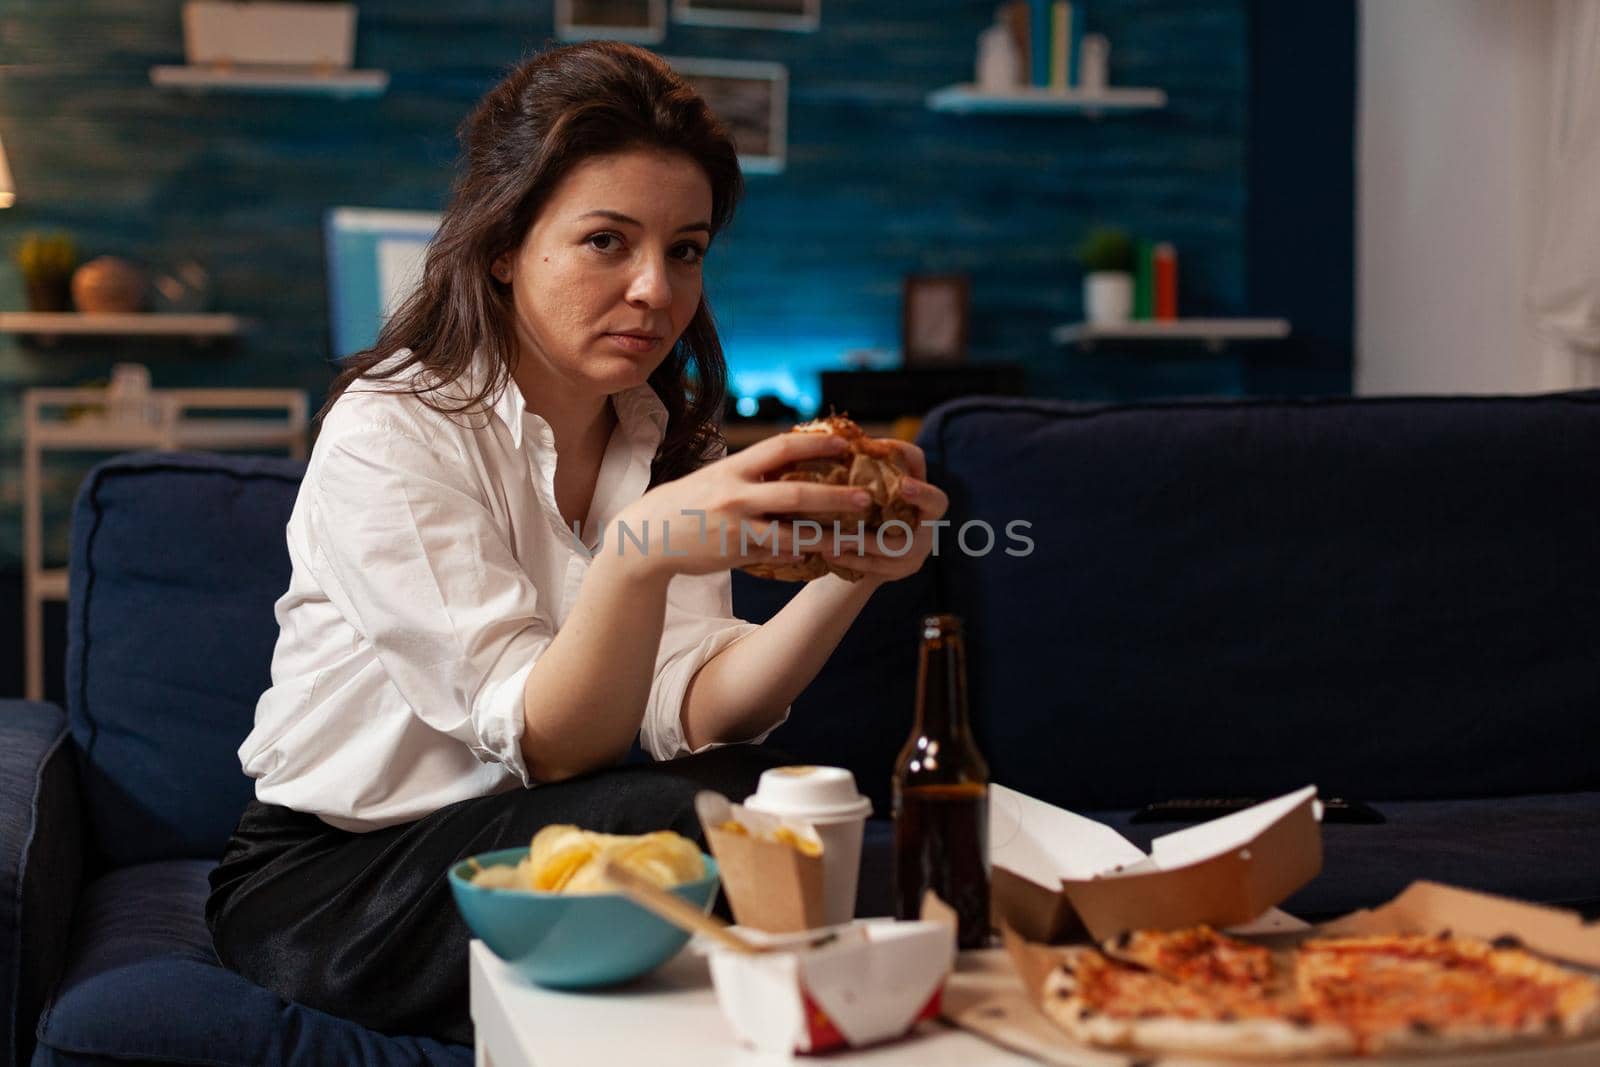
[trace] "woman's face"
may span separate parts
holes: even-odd
[[[519,355],[518,375],[553,376],[564,389],[610,394],[642,383],[667,356],[699,306],[702,290],[701,262],[710,238],[712,192],[704,171],[685,155],[638,150],[586,159],[573,168],[558,185],[517,249],[493,263],[494,276],[512,287]]]

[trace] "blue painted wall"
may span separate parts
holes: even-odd
[[[925,109],[927,91],[971,78],[976,35],[990,22],[995,0],[823,0],[822,30],[812,34],[670,25],[661,53],[785,62],[791,75],[789,167],[781,176],[752,175],[742,213],[708,260],[708,283],[736,375],[749,386],[790,370],[802,401],[816,396],[811,368],[836,365],[845,349],[897,347],[901,277],[909,271],[960,271],[972,275],[972,360],[1023,362],[1031,392],[1084,398],[1243,391],[1243,361],[1182,353],[1084,356],[1051,350],[1049,328],[1080,317],[1080,280],[1069,252],[1090,224],[1109,221],[1180,247],[1184,314],[1274,313],[1247,306],[1252,18],[1250,0],[1090,0],[1088,26],[1111,37],[1113,82],[1165,87],[1172,103],[1162,112],[1092,121],[1069,117],[953,117]],[[116,253],[159,265],[194,257],[213,271],[218,308],[249,316],[258,327],[234,347],[202,353],[175,345],[62,345],[46,352],[0,337],[0,562],[17,558],[17,405],[22,387],[103,378],[114,358],[146,361],[158,385],[299,385],[317,401],[330,378],[321,218],[330,205],[438,210],[450,179],[456,123],[506,66],[550,37],[550,0],[372,0],[361,6],[357,66],[388,69],[392,88],[378,100],[172,94],[151,87],[148,67],[181,60],[180,0],[15,0],[0,12],[0,130],[19,186],[19,206],[0,213],[0,246],[8,253],[25,230],[67,228],[85,254]],[[0,307],[22,307],[22,290],[8,257],[0,269]],[[74,485],[76,467],[56,467],[58,485]]]

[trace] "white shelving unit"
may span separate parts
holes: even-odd
[[[189,338],[199,343],[235,336],[244,328],[244,320],[230,314],[120,313],[46,312],[0,312],[0,334],[30,335],[44,343],[53,343],[64,336],[103,337],[168,337]]]
[[[1155,88],[1111,87],[1092,92],[1073,90],[1062,91],[1036,87],[1020,87],[1005,93],[983,92],[970,82],[941,88],[929,94],[926,103],[930,110],[961,115],[988,114],[1080,114],[1093,118],[1105,113],[1156,110],[1166,107],[1167,99],[1165,91]]]
[[[116,452],[145,449],[178,450],[286,449],[293,458],[304,459],[307,447],[308,408],[304,392],[290,389],[154,389],[145,394],[147,401],[133,418],[113,419],[107,411],[108,395],[104,388],[30,389],[23,392],[23,594],[26,698],[43,700],[43,602],[67,599],[70,585],[67,568],[46,569],[43,564],[42,456],[45,451]],[[265,417],[217,417],[224,411],[262,413]],[[88,408],[92,412],[68,419],[67,411]]]
[[[315,94],[346,98],[381,96],[389,85],[388,71],[373,69],[346,69],[247,65],[215,66],[160,65],[150,68],[151,83],[159,88],[197,93],[228,92],[286,94]]]
[[[1218,351],[1229,341],[1268,340],[1286,338],[1291,332],[1290,321],[1280,318],[1193,318],[1170,320],[1136,320],[1116,325],[1076,323],[1059,326],[1051,331],[1052,342],[1062,346],[1075,344],[1088,349],[1098,342],[1120,340],[1153,341],[1199,341],[1210,351]]]

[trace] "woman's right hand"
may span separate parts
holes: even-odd
[[[799,481],[764,481],[764,477],[793,462],[841,455],[850,448],[847,441],[833,434],[783,433],[711,463],[682,478],[656,486],[622,511],[599,551],[620,557],[644,574],[665,578],[677,573],[703,574],[735,568],[759,561],[791,560],[832,542],[833,530],[823,527],[820,541],[815,528],[797,530],[792,518],[869,512],[871,497],[864,489]],[[796,533],[807,542],[796,552]]]

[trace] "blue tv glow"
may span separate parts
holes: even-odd
[[[373,346],[388,313],[411,292],[419,279],[425,249],[441,220],[438,213],[343,207],[331,208],[324,217],[331,335],[335,355],[340,359]],[[874,345],[882,339],[855,335],[774,336],[765,332],[724,330],[722,340],[729,371],[729,388],[743,414],[754,413],[758,397],[770,393],[808,418],[817,414],[820,403],[820,371],[845,367],[847,353],[854,353],[853,365],[863,367],[894,366],[898,353]]]

